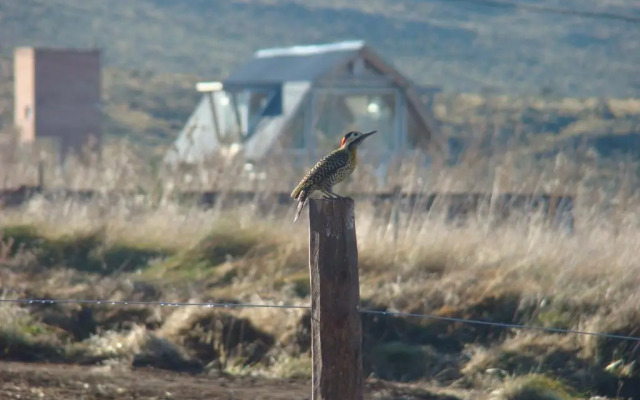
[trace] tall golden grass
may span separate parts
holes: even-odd
[[[576,196],[575,210],[576,232],[570,236],[550,228],[535,216],[517,215],[498,227],[491,223],[491,215],[478,214],[461,227],[448,224],[438,209],[428,212],[400,207],[396,237],[392,234],[391,221],[370,203],[357,204],[358,236],[366,283],[374,277],[382,282],[379,289],[363,288],[366,293],[397,286],[404,278],[408,280],[402,294],[412,285],[430,284],[412,279],[426,263],[443,264],[446,272],[441,279],[455,278],[456,286],[470,291],[518,281],[526,293],[556,287],[565,291],[574,286],[580,296],[602,288],[591,279],[628,284],[637,268],[633,255],[639,244],[637,162],[600,160],[592,153],[560,153],[555,157],[539,160],[518,155],[518,149],[507,149],[501,153],[485,158],[468,153],[459,165],[447,166],[435,163],[427,167],[409,157],[389,169],[387,179],[379,181],[374,166],[365,162],[341,190],[346,194],[368,190],[389,191],[398,184],[403,190],[423,193],[476,191],[491,193],[567,193]],[[305,166],[290,167],[278,159],[267,160],[251,172],[241,157],[210,161],[185,171],[168,170],[139,157],[123,142],[106,147],[102,159],[70,159],[63,169],[48,155],[14,151],[13,156],[3,153],[1,169],[5,188],[36,183],[38,162],[45,162],[45,186],[93,189],[98,191],[137,190],[138,196],[107,201],[99,198],[92,202],[81,203],[63,199],[52,202],[39,197],[17,209],[5,210],[0,216],[0,225],[31,223],[52,233],[104,228],[109,239],[158,244],[163,247],[178,248],[194,244],[221,222],[233,220],[236,227],[265,233],[265,239],[278,238],[302,251],[306,240],[304,223],[290,224],[292,209],[276,205],[267,209],[249,203],[205,210],[174,202],[170,195],[179,190],[216,190],[222,192],[241,188],[258,191],[289,190],[301,176]],[[467,278],[475,282],[482,275],[494,270],[499,276],[493,280],[480,280],[477,285],[461,285]],[[622,297],[626,292],[621,289],[613,291]],[[581,286],[581,275],[589,282]]]
[[[515,148],[488,156],[469,154],[456,166],[433,163],[428,167],[410,157],[390,168],[386,181],[376,178],[375,167],[365,162],[338,192],[347,194],[368,190],[390,190],[398,184],[405,190],[421,192],[470,191],[525,193],[568,193],[576,196],[576,228],[572,235],[549,226],[537,215],[516,215],[505,224],[494,225],[492,215],[480,213],[461,225],[451,224],[439,209],[399,208],[396,235],[392,219],[371,203],[357,202],[356,211],[362,299],[392,310],[501,320],[542,326],[636,335],[634,328],[640,320],[637,306],[640,302],[640,263],[637,258],[640,236],[637,162],[599,159],[593,152],[563,152],[548,158],[528,157]],[[133,274],[133,279],[146,280],[164,288],[165,301],[223,298],[254,302],[303,303],[308,300],[307,229],[303,219],[292,225],[293,206],[274,205],[266,209],[251,202],[204,209],[172,201],[170,193],[181,190],[217,190],[223,192],[241,188],[264,192],[290,189],[304,171],[305,166],[291,168],[278,159],[266,160],[258,170],[248,170],[242,157],[212,161],[179,171],[165,169],[135,155],[124,143],[107,147],[101,160],[70,160],[63,170],[50,159],[18,154],[2,160],[5,187],[34,183],[38,161],[46,162],[46,187],[63,186],[107,191],[117,189],[139,190],[139,197],[85,202],[36,198],[19,208],[2,210],[0,228],[23,225],[35,226],[44,237],[59,237],[99,231],[104,235],[104,247],[120,242],[139,247],[165,249],[173,255]],[[575,334],[557,342],[546,333],[515,333],[505,341],[473,349],[471,358],[461,372],[472,376],[501,362],[500,355],[515,351],[531,352],[531,346],[553,346],[605,365],[621,357],[620,352],[603,350],[603,339]],[[300,315],[274,315],[272,311],[245,310],[240,313],[277,338],[287,338]],[[50,279],[39,286],[52,293],[61,290],[63,278]],[[277,368],[298,364],[282,354],[286,362]],[[622,343],[629,355],[627,362],[637,355]],[[165,325],[163,331],[174,332],[180,329]],[[66,291],[80,297],[88,291]],[[215,269],[204,261],[216,258]],[[169,325],[185,318],[166,320]],[[104,290],[104,297],[116,293]]]

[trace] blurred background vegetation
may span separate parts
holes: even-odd
[[[169,145],[199,99],[193,85],[199,80],[221,79],[259,48],[355,39],[365,40],[419,84],[442,86],[445,93],[441,98],[446,104],[446,96],[464,92],[540,98],[574,97],[621,98],[636,96],[640,87],[640,78],[636,68],[640,63],[640,31],[635,23],[603,18],[585,18],[460,1],[377,0],[283,1],[262,0],[238,1],[197,0],[182,2],[164,0],[114,1],[42,0],[0,0],[0,131],[12,125],[12,51],[15,46],[98,47],[103,50],[105,123],[107,138],[127,137],[144,148]],[[537,132],[557,131],[588,115],[593,116],[592,107],[574,109],[568,116],[566,107],[551,111],[564,117],[554,120],[545,109],[543,118],[527,106],[532,100],[509,112],[509,118],[519,120]],[[631,16],[640,16],[640,6],[633,1],[539,0],[522,3],[611,12]],[[482,107],[457,107],[457,119],[488,119],[491,103]],[[588,123],[600,134],[613,130],[625,134],[637,132],[635,120],[614,127]],[[607,107],[600,107],[595,119],[607,119]],[[453,131],[468,131],[468,127],[453,125]],[[451,117],[445,117],[441,122],[451,125]],[[629,115],[640,113],[635,105],[633,110]]]

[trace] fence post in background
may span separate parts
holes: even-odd
[[[324,200],[309,199],[310,244],[311,322],[312,344],[312,400],[363,400],[362,344],[362,329],[359,308],[360,299],[357,246],[355,225],[354,202],[351,198]]]
[[[38,169],[37,182],[38,190],[43,190],[45,183],[45,173],[44,162],[39,160],[38,165]]]
[[[399,233],[399,208],[401,199],[401,195],[402,187],[398,185],[393,188],[393,191],[391,216],[392,233],[393,237],[393,243],[397,245]]]

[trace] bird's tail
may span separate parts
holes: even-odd
[[[299,192],[297,197],[298,203],[296,211],[296,214],[293,221],[295,223],[299,217],[308,199],[308,195],[307,191],[303,189]]]
[[[303,181],[293,190],[290,196],[294,199],[297,200],[304,188],[305,184],[305,182]]]

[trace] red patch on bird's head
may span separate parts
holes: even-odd
[[[347,139],[346,136],[342,138],[340,145],[341,147],[345,145]]]

